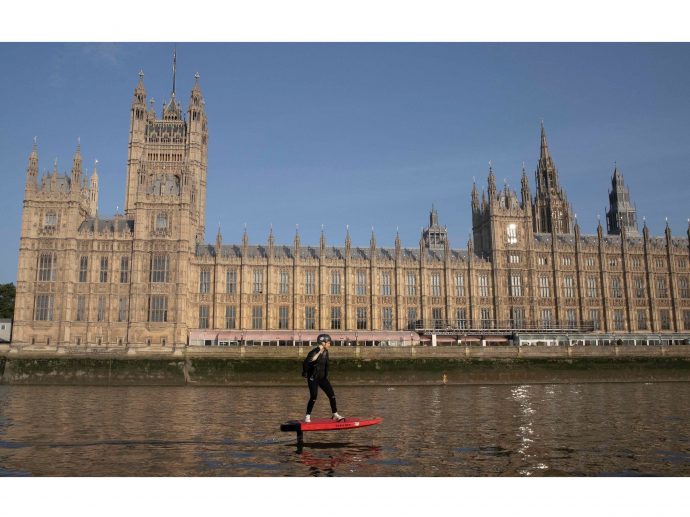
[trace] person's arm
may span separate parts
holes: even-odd
[[[313,355],[309,362],[315,362],[321,354],[323,350],[323,346],[319,346],[318,351],[317,353]]]

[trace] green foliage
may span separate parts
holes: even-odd
[[[16,289],[14,284],[11,283],[7,284],[0,284],[0,318],[12,318],[13,316],[15,300]]]

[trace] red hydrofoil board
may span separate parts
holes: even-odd
[[[335,421],[329,418],[317,419],[315,418],[309,423],[297,420],[291,420],[281,425],[281,431],[288,432],[328,431],[333,430],[339,430],[356,429],[381,423],[383,419],[378,417],[370,418],[359,418],[349,417],[339,421]]]

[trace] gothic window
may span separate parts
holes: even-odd
[[[545,276],[540,276],[539,279],[540,296],[543,298],[550,298],[550,287],[549,278]]]
[[[356,295],[361,296],[366,295],[366,272],[362,270],[358,270],[356,278]]]
[[[363,307],[359,307],[356,309],[357,321],[357,330],[367,330],[367,308]]]
[[[87,282],[88,278],[88,257],[84,256],[80,256],[79,283]]]
[[[478,278],[479,282],[479,293],[480,297],[488,297],[489,295],[489,284],[488,275],[484,274],[480,274]]]
[[[647,322],[647,315],[646,310],[638,310],[637,313],[637,326],[638,330],[646,330],[648,329]]]
[[[305,294],[310,295],[315,294],[315,270],[306,270],[305,273]]]
[[[661,298],[665,298],[668,297],[668,292],[667,287],[666,278],[662,276],[658,276],[657,279],[657,297]]]
[[[226,275],[226,294],[235,294],[237,290],[237,271],[233,269],[231,270],[227,270]]]
[[[634,256],[632,259],[632,265],[633,267],[638,269],[641,268],[641,260],[638,256]]]
[[[515,273],[510,273],[510,295],[514,297],[521,297],[522,295],[521,278],[519,274]]]
[[[432,308],[432,322],[433,328],[438,329],[442,328],[443,326],[443,318],[442,309],[440,308]]]
[[[210,270],[206,269],[202,269],[200,272],[199,293],[204,294],[209,293],[210,289],[210,280],[211,274]]]
[[[624,318],[624,311],[621,309],[614,309],[613,313],[614,319],[614,329],[617,330],[621,331],[625,329]]]
[[[390,307],[383,307],[382,310],[382,330],[393,330],[393,309]]]
[[[281,271],[280,273],[280,277],[279,290],[280,294],[288,294],[289,292],[289,273],[286,271]]]
[[[681,277],[679,280],[679,293],[681,298],[686,299],[690,297],[690,292],[688,278],[686,277]]]
[[[55,230],[57,226],[58,217],[56,212],[50,211],[45,214],[44,221],[44,230]]]
[[[490,308],[480,308],[480,324],[482,329],[488,329],[492,327],[491,312]]]
[[[415,273],[411,272],[407,272],[407,295],[410,296],[415,296],[416,294],[416,277]]]
[[[167,322],[167,296],[161,295],[153,295],[149,297],[149,322]]]
[[[416,328],[417,316],[417,312],[416,308],[408,308],[407,315],[407,326],[408,330],[413,330]]]
[[[99,279],[100,283],[104,283],[108,282],[108,257],[102,256],[100,260],[100,268]]]
[[[316,307],[305,307],[305,329],[310,330],[315,330],[315,323]]]
[[[119,297],[118,314],[118,322],[124,322],[127,320],[128,304],[128,297]]]
[[[331,329],[341,329],[341,308],[339,307],[332,307],[331,310]]]
[[[514,223],[512,223],[507,226],[507,243],[510,244],[517,244],[517,225]]]
[[[391,275],[390,271],[383,271],[381,274],[381,296],[391,296]]]
[[[120,275],[120,283],[129,283],[129,256],[121,256]]]
[[[278,329],[289,329],[289,307],[285,306],[279,306],[279,316]]]
[[[35,299],[35,314],[34,319],[37,321],[53,321],[54,296],[52,295],[41,294],[43,295],[37,295]]]
[[[655,266],[658,268],[663,268],[664,266],[664,259],[660,257],[657,257],[655,260]]]
[[[44,282],[51,282],[56,280],[56,256],[52,253],[43,253],[39,255],[38,266],[38,275],[37,280]]]
[[[597,298],[598,294],[597,283],[597,281],[596,277],[591,276],[587,278],[587,293],[589,298]]]
[[[589,267],[594,267],[595,265],[595,258],[590,256],[586,258],[586,265]]]
[[[670,314],[669,310],[665,309],[661,309],[659,312],[660,319],[661,325],[661,330],[670,330],[671,327],[670,322]]]
[[[331,273],[331,295],[341,295],[341,278],[340,271],[334,269]]]
[[[541,265],[546,265],[548,264],[548,260],[546,256],[539,256],[538,259],[538,264]]]
[[[465,295],[464,276],[462,273],[456,273],[455,278],[455,288],[456,294],[455,292],[456,297],[464,297]]]
[[[690,330],[690,311],[688,310],[684,310],[683,313],[684,330]]]
[[[158,231],[165,231],[168,227],[168,217],[166,213],[159,213],[156,215],[155,230]]]
[[[440,274],[438,273],[432,273],[431,278],[431,292],[432,296],[438,297],[441,296]]]
[[[151,260],[151,274],[150,281],[154,283],[166,283],[169,279],[169,254],[154,254]]]
[[[236,308],[233,306],[226,306],[225,317],[225,329],[236,329]]]
[[[101,322],[106,320],[106,297],[102,295],[98,297],[97,310],[97,322]]]
[[[567,309],[566,312],[566,321],[568,328],[572,328],[571,329],[575,328],[577,320],[576,319],[576,310],[574,309]]]
[[[599,309],[590,309],[589,314],[592,325],[594,330],[598,330],[600,327],[600,313]]]
[[[641,276],[637,276],[633,278],[633,283],[635,295],[636,298],[644,298],[645,294],[644,282],[644,278]]]
[[[77,298],[77,305],[75,317],[75,320],[79,322],[85,321],[86,311],[86,295],[79,295]]]
[[[518,329],[523,328],[524,324],[524,310],[521,308],[511,308],[511,317],[513,328]]]
[[[563,278],[564,282],[564,294],[565,298],[571,299],[575,297],[574,280],[572,276],[567,276]]]
[[[622,293],[621,281],[619,277],[613,277],[611,281],[611,293],[613,298],[622,298],[623,294]]]
[[[456,312],[456,324],[457,328],[464,329],[468,328],[467,316],[466,309],[462,308],[464,309],[457,309]]]
[[[542,326],[547,329],[553,327],[552,310],[550,309],[543,309],[542,308],[541,313]]]
[[[509,257],[509,263],[512,264],[517,264],[520,262],[520,258],[519,255],[515,254],[510,254]]]
[[[572,258],[570,257],[562,257],[562,265],[565,266],[570,266],[572,263]]]
[[[263,291],[263,269],[255,269],[253,272],[253,294],[261,294]]]
[[[209,306],[205,305],[201,305],[199,308],[199,329],[205,329],[209,328]]]

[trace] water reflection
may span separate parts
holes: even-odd
[[[407,476],[690,475],[690,383],[599,383],[583,384],[526,384],[478,386],[338,386],[339,405],[348,416],[382,416],[383,424],[355,430],[305,433],[305,443],[299,448],[293,433],[280,433],[279,424],[302,413],[307,390],[295,387],[239,387],[233,388],[0,386],[0,476]],[[326,400],[317,402],[314,416],[326,416],[329,409]]]

